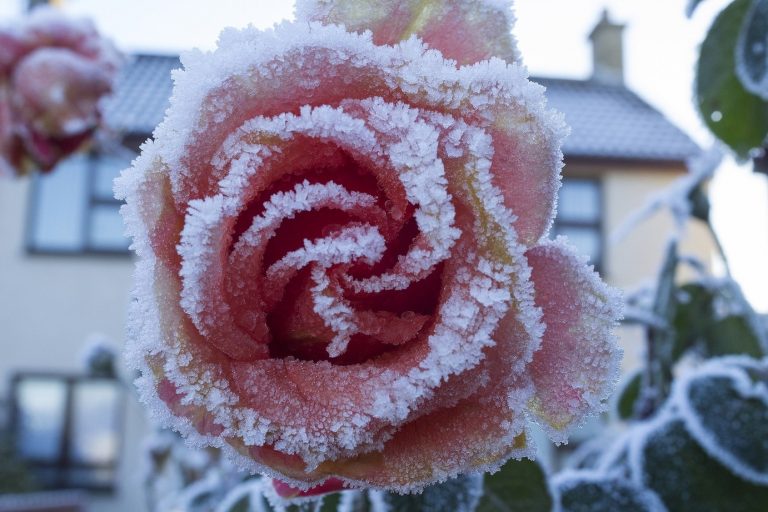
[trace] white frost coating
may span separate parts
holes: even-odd
[[[768,64],[768,45],[763,35],[762,29],[768,17],[768,4],[763,0],[757,0],[752,2],[741,24],[734,52],[735,56],[735,67],[736,73],[742,85],[750,92],[759,96],[764,100],[768,100],[768,73],[765,68]],[[747,56],[757,61],[763,61],[757,63],[757,69],[762,71],[762,76],[754,77],[755,67],[747,64]],[[753,36],[751,43],[747,38],[748,34]],[[756,31],[758,36],[754,38]]]
[[[436,128],[418,119],[419,111],[404,104],[391,105],[380,98],[361,101],[359,106],[368,112],[368,123],[384,141],[392,140],[390,144],[385,143],[388,160],[397,171],[409,202],[418,207],[414,213],[420,233],[418,238],[409,249],[407,254],[399,259],[393,270],[380,275],[362,280],[349,279],[348,283],[355,291],[373,293],[391,289],[406,289],[412,282],[427,276],[437,263],[446,259],[450,255],[450,251],[461,232],[453,226],[455,213],[450,194],[446,191],[447,181],[444,174],[443,164],[437,153],[439,132]]]
[[[624,470],[618,468],[626,461],[629,455],[629,448],[633,434],[632,429],[628,429],[611,442],[607,449],[605,449],[599,458],[594,470],[608,474],[617,473],[624,475]]]
[[[680,419],[674,408],[668,400],[652,420],[633,425],[627,440],[627,460],[630,471],[630,476],[635,485],[643,488],[647,488],[648,484],[645,477],[644,464],[645,466],[644,455],[645,447],[650,437],[669,424]]]
[[[758,399],[768,411],[768,386],[766,381],[754,382],[744,370],[749,369],[765,374],[768,369],[768,358],[760,361],[744,356],[729,356],[708,361],[696,370],[676,379],[672,399],[689,432],[711,457],[717,460],[736,475],[760,485],[768,485],[768,470],[760,471],[739,458],[719,442],[714,433],[707,429],[700,415],[695,410],[689,399],[690,388],[698,381],[713,378],[726,378],[732,382],[734,390],[745,399]],[[765,447],[755,447],[756,450],[767,451]],[[738,424],[732,427],[738,429]]]
[[[322,238],[311,241],[305,240],[303,248],[289,252],[268,269],[266,275],[269,282],[286,273],[302,268],[312,263],[316,263],[325,268],[344,263],[349,263],[359,259],[371,265],[379,260],[385,248],[385,241],[377,228],[367,225],[362,225],[344,228],[336,235]]]
[[[597,506],[596,510],[611,510],[619,504],[620,496],[618,486],[631,491],[636,499],[635,503],[643,507],[646,512],[667,512],[667,508],[656,493],[649,489],[628,480],[607,474],[601,471],[569,470],[564,470],[552,477],[551,486],[556,494],[559,503],[563,494],[583,484],[593,484],[601,487],[608,493],[615,492],[617,501],[609,502]],[[565,508],[563,512],[569,512]]]

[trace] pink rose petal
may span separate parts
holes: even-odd
[[[431,47],[440,50],[445,57],[456,60],[459,65],[470,64],[497,56],[511,63],[520,59],[511,32],[513,20],[510,3],[503,1],[473,0],[469,1],[449,0],[300,0],[296,3],[298,20],[319,21],[325,24],[341,24],[351,31],[372,30],[373,42],[378,45],[393,45],[416,34]]]
[[[543,243],[529,250],[526,255],[533,270],[532,278],[535,289],[536,304],[542,308],[546,327],[540,348],[534,355],[531,371],[536,390],[530,406],[532,412],[555,442],[564,442],[572,429],[581,424],[588,415],[602,410],[618,376],[621,351],[617,346],[612,330],[621,315],[621,301],[617,293],[605,285],[591,268],[586,266],[584,258],[576,255],[571,248],[559,241]]]

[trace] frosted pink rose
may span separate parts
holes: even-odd
[[[143,374],[138,382],[143,398],[161,419],[197,444],[221,447],[244,467],[282,479],[281,490],[332,489],[341,484],[411,491],[458,474],[495,469],[509,459],[533,455],[528,422],[538,421],[556,442],[565,441],[569,431],[601,407],[614,382],[619,354],[610,331],[620,314],[616,295],[564,243],[543,240],[552,220],[561,164],[560,141],[567,132],[560,115],[546,108],[542,87],[528,81],[508,33],[509,15],[499,2],[417,2],[426,11],[404,9],[415,2],[302,2],[298,21],[267,30],[224,31],[216,52],[189,55],[177,75],[171,109],[140,157],[117,183],[118,194],[128,201],[123,211],[140,257],[130,331],[132,357]],[[485,31],[487,51],[478,49],[473,38],[444,41],[443,30]],[[375,32],[359,34],[322,21],[355,16],[350,29],[372,26]],[[403,16],[418,16],[418,30],[405,30]],[[493,57],[501,47],[508,61]]]
[[[88,140],[100,119],[98,104],[105,95],[110,92],[120,60],[119,55],[111,43],[101,38],[89,21],[67,19],[52,8],[39,8],[20,23],[0,28],[0,173],[22,173],[34,167],[47,172],[60,160],[78,149]]]

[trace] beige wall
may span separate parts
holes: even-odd
[[[667,243],[674,230],[673,218],[668,210],[662,209],[633,227],[624,237],[617,241],[612,240],[612,236],[638,211],[646,205],[649,200],[685,174],[683,166],[657,166],[650,164],[628,166],[624,165],[581,161],[569,161],[563,175],[596,177],[601,179],[603,203],[603,234],[605,245],[603,277],[611,284],[627,292],[631,292],[646,284],[652,284],[660,268]],[[706,264],[711,265],[715,252],[714,244],[705,226],[701,222],[693,220],[689,223],[680,247],[681,253],[694,255]],[[640,363],[644,347],[644,331],[637,327],[622,327],[620,334],[625,353],[623,368],[625,372],[636,368]],[[679,275],[682,281],[694,276],[689,267],[681,267]]]
[[[0,393],[5,394],[10,373],[17,370],[45,370],[82,371],[81,350],[86,337],[94,333],[103,333],[118,346],[122,347],[133,263],[130,257],[48,256],[26,254],[24,239],[29,180],[0,180]],[[132,385],[127,385],[127,392],[129,396],[120,473],[121,488],[114,498],[95,498],[90,511],[139,512],[145,510],[141,488],[141,444],[146,428],[143,410],[136,401]],[[133,378],[122,371],[123,382],[129,383]]]

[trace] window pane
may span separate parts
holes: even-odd
[[[108,489],[113,487],[115,483],[116,473],[115,469],[103,468],[71,468],[66,473],[66,478],[67,486],[73,488],[103,488]]]
[[[575,179],[565,178],[563,182],[559,195],[558,212],[558,218],[566,221],[598,222],[600,215],[600,209],[599,186],[598,182],[593,180]]]
[[[122,218],[119,213],[120,203],[95,205],[91,209],[90,243],[92,248],[104,250],[127,250],[129,246],[129,240],[124,234],[124,224]]]
[[[72,459],[77,462],[93,464],[106,464],[114,462],[117,458],[119,435],[117,422],[118,418],[119,391],[115,381],[107,380],[96,380],[92,381],[82,381],[76,384],[74,391],[74,403],[71,452]]]
[[[130,160],[110,155],[99,155],[94,161],[94,188],[93,190],[94,198],[101,200],[110,200],[114,199],[113,184],[114,179],[119,175],[121,171],[130,165]]]
[[[588,255],[590,263],[599,265],[601,258],[601,245],[600,234],[598,230],[594,228],[568,227],[557,226],[555,230],[557,235],[563,235],[568,238],[570,243],[576,247],[580,253]]]
[[[23,457],[38,460],[54,461],[59,458],[65,419],[66,397],[66,383],[60,380],[46,379],[28,379],[19,382],[16,395],[19,418],[18,429],[18,446],[19,452]]]
[[[36,197],[33,203],[35,210],[32,217],[33,223],[31,237],[32,246],[37,249],[54,250],[82,250],[84,216],[87,203],[87,158],[79,154],[62,162],[50,174],[36,178]]]

